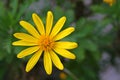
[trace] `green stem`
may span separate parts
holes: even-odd
[[[71,76],[73,79],[74,80],[79,80],[71,71],[66,68],[64,68],[64,72]]]

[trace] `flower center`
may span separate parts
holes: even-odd
[[[55,42],[48,36],[41,36],[40,39],[41,40],[37,43],[40,45],[40,49],[41,47],[44,51],[48,50],[47,51],[51,50],[54,46]]]

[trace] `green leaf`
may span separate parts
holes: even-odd
[[[97,51],[98,49],[97,43],[96,45],[93,41],[85,39],[84,39],[82,40],[80,40],[80,46],[85,49],[91,51]]]
[[[96,74],[91,68],[85,67],[84,69],[85,75],[91,78],[91,79],[95,79],[96,78]]]
[[[80,18],[76,23],[77,30],[79,27],[79,29],[83,28],[87,20],[84,18]]]
[[[74,52],[77,58],[75,59],[79,62],[82,62],[85,58],[85,49],[83,48],[79,45],[78,48],[75,49],[75,52]]]
[[[70,27],[70,25],[74,20],[75,19],[74,16],[74,11],[72,10],[67,10],[65,13],[66,18],[67,17],[66,25],[67,23]],[[68,27],[68,26],[67,25],[67,27]]]
[[[4,59],[6,55],[5,51],[2,49],[0,49],[0,61]]]
[[[4,75],[6,71],[6,68],[5,67],[1,67],[1,64],[0,67],[0,80],[3,80]],[[0,63],[1,63],[1,62],[0,61]]]
[[[91,52],[91,54],[96,61],[99,61],[101,57],[101,53],[98,51],[94,51],[96,52]]]
[[[58,6],[57,5],[54,9],[53,13],[54,15],[55,21],[56,21],[64,15],[64,12],[62,8]]]
[[[79,19],[79,21],[77,23],[76,31],[75,34],[78,35],[79,39],[80,38],[86,37],[90,35],[94,32],[95,26],[94,27],[95,21],[90,21],[83,18]]]
[[[13,17],[14,17],[17,11],[18,7],[18,0],[12,0],[10,5],[12,9],[12,11],[11,12]]]
[[[0,16],[1,18],[4,13],[5,15],[5,10],[4,3],[3,2],[5,1],[0,1],[0,10],[3,10],[1,11],[0,12]]]
[[[6,49],[7,53],[9,53],[10,54],[12,50],[12,44],[11,46],[12,43],[11,38],[7,38],[9,39],[4,40],[3,44],[5,49]]]
[[[91,7],[92,11],[96,13],[105,13],[107,9],[106,8],[106,7],[98,5],[94,5],[92,6]]]

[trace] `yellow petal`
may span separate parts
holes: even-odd
[[[44,67],[46,71],[46,72],[49,76],[52,72],[52,64],[49,52],[45,51],[47,52],[44,52]]]
[[[48,11],[47,15],[46,24],[46,35],[49,35],[52,28],[53,20],[53,15],[51,11]]]
[[[72,33],[75,29],[74,27],[70,27],[62,31],[55,36],[54,40],[59,40],[63,38]]]
[[[38,42],[38,39],[28,34],[24,33],[15,33],[14,36],[19,39],[21,39],[28,42],[36,42],[34,43]],[[39,37],[40,37],[40,36],[39,35]]]
[[[30,59],[27,64],[26,68],[26,72],[28,72],[35,66],[39,59],[42,53],[42,50],[40,50],[36,52]]]
[[[57,48],[69,49],[73,49],[77,47],[78,46],[77,43],[73,42],[56,42],[55,45],[56,49]]]
[[[32,46],[39,45],[37,43],[29,42],[21,40],[17,41],[16,41],[12,43],[12,45],[17,46]]]
[[[20,52],[17,56],[18,58],[22,58],[31,54],[35,52],[39,49],[39,46],[33,46],[35,47],[30,47]]]
[[[29,23],[25,21],[20,21],[20,25],[30,33],[30,34],[39,39],[40,36],[36,29]]]
[[[45,34],[45,31],[43,23],[39,16],[37,14],[33,13],[32,16],[34,22],[40,34],[43,34],[41,35]]]
[[[59,48],[55,48],[54,51],[60,55],[66,58],[71,59],[75,59],[77,57],[75,55],[67,50]]]
[[[58,56],[52,51],[50,53],[52,61],[57,68],[61,70],[63,70],[64,66],[63,68],[63,65],[60,60]]]
[[[66,20],[66,17],[63,17],[59,19],[53,28],[53,29],[50,35],[52,37],[56,36],[56,34],[60,31],[64,24]]]

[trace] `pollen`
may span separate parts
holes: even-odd
[[[38,41],[38,45],[39,44],[41,49],[45,51],[47,51],[52,50],[55,44],[55,42],[53,41],[54,40],[49,37],[51,36],[40,36],[40,40]]]

